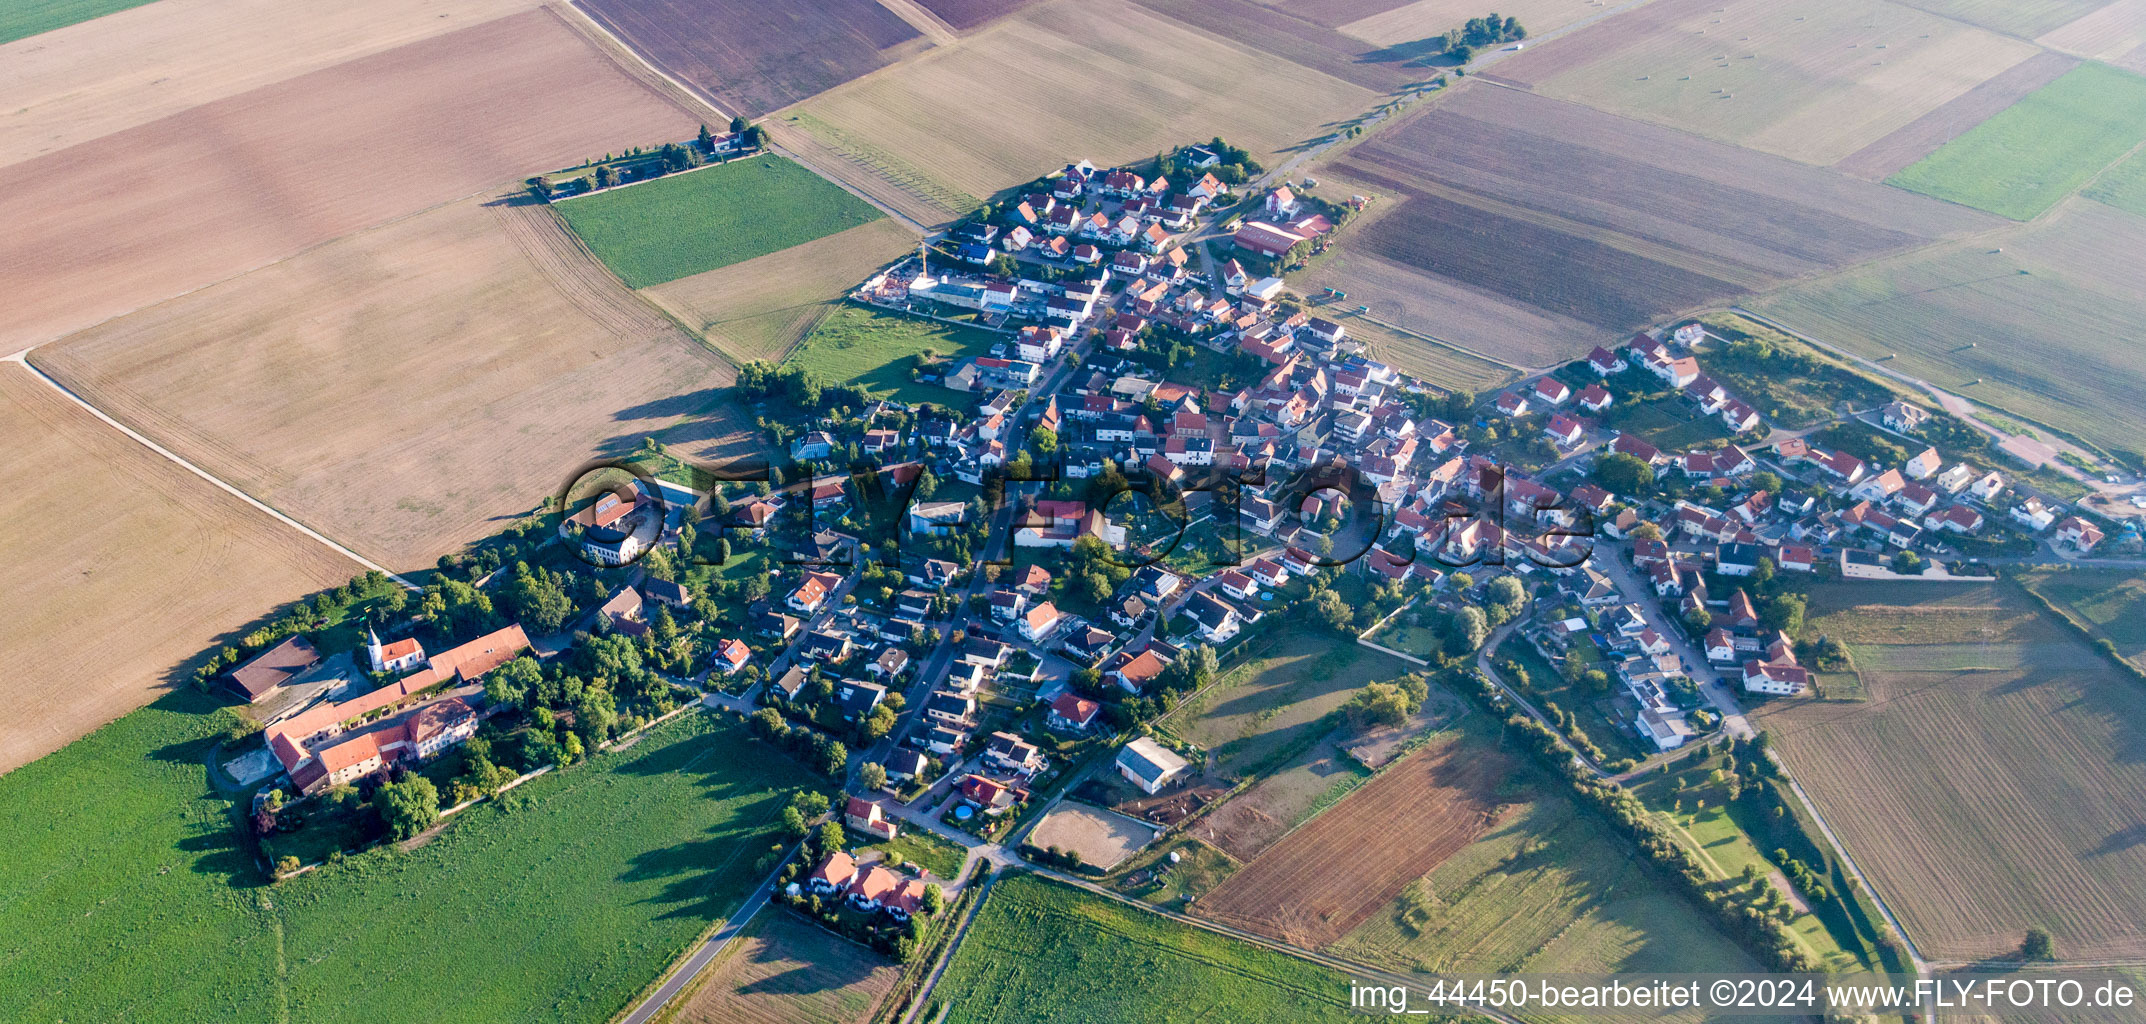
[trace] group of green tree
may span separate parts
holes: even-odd
[[[233,644],[212,650],[193,672],[193,686],[205,692],[215,688],[219,676],[264,650],[292,636],[312,632],[348,618],[354,610],[360,610],[365,621],[378,625],[390,621],[407,607],[410,593],[375,569],[353,577],[337,587],[317,592],[307,599],[296,601]]]
[[[1374,681],[1359,689],[1340,709],[1352,728],[1364,730],[1379,726],[1399,726],[1420,709],[1429,694],[1428,679],[1423,673],[1411,673],[1391,681]]]
[[[787,721],[778,709],[764,706],[749,717],[748,726],[753,734],[782,748],[802,763],[824,775],[840,779],[845,776],[849,748],[843,742],[825,733]]]
[[[1528,34],[1516,17],[1501,17],[1494,13],[1484,17],[1472,18],[1461,26],[1447,31],[1443,37],[1434,37],[1430,42],[1434,44],[1433,52],[1443,52],[1461,64],[1468,63],[1478,48],[1523,40]]]

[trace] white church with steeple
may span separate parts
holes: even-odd
[[[376,632],[369,629],[367,650],[372,672],[407,672],[416,669],[425,659],[425,653],[420,642],[413,637],[383,645]]]

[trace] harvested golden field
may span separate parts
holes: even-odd
[[[8,628],[0,636],[0,688],[12,710],[0,740],[0,773],[24,765],[150,701],[162,688],[190,683],[189,660],[242,625],[310,592],[340,584],[364,568],[156,454],[71,402],[20,364],[0,366],[0,492],[8,522],[22,525],[0,532],[0,556],[9,567],[0,584]]]
[[[0,290],[12,300],[0,333],[0,351],[14,351],[269,263],[321,242],[606,149],[690,135],[699,118],[646,90],[545,9],[492,21],[291,78],[13,165],[0,201]]]
[[[37,350],[30,358],[96,405],[271,505],[395,569],[415,567],[496,529],[498,517],[534,508],[588,458],[628,451],[643,437],[688,420],[716,437],[733,432],[717,391],[732,377],[728,366],[619,284],[540,205],[472,199],[358,233],[260,270],[115,320]]]
[[[1725,6],[1717,0],[1663,0],[1645,5],[1497,64],[1491,73],[1551,95],[1809,163],[1832,164],[2039,51],[2031,44],[1883,0],[1749,0]]]
[[[2137,756],[2146,725],[2136,680],[2121,673],[2068,626],[2045,613],[2013,584],[1936,585],[1850,583],[1815,587],[1806,635],[1829,634],[1848,643],[1870,700],[1854,704],[1774,700],[1755,713],[1791,769],[1927,956],[1942,960],[1983,958],[2013,950],[2030,927],[2046,927],[2063,959],[2137,958],[2146,947],[2146,767]]]
[[[735,362],[755,360],[779,361],[846,292],[886,263],[915,248],[919,238],[897,220],[882,219],[763,256],[649,288],[642,291]]]
[[[2036,41],[2045,46],[2084,57],[2106,61],[2137,71],[2146,72],[2146,0],[2117,0],[2039,37]]]
[[[2146,336],[2146,268],[2134,257],[2146,248],[2146,218],[2077,197],[2034,223],[1878,262],[1794,286],[1749,305],[1809,335],[1871,358],[1891,358],[1887,365],[1992,407],[2065,431],[2136,461],[2146,460],[2146,445],[2135,426],[2146,409],[2146,367],[2131,339]]]
[[[542,0],[318,0],[300,5],[276,0],[165,0],[0,46],[0,166],[58,150],[327,67],[536,7]]]
[[[1418,0],[1339,25],[1340,32],[1382,47],[1397,46],[1442,35],[1448,30],[1462,27],[1469,19],[1485,16],[1489,11],[1480,0]],[[1493,5],[1501,16],[1517,18],[1530,35],[1540,35],[1615,7],[1607,0],[1509,0]]]
[[[900,976],[901,966],[790,911],[769,907],[735,941],[737,946],[705,974],[668,1019],[676,1024],[859,1024],[869,1018]]]
[[[1376,102],[1370,91],[1191,30],[1122,0],[1060,0],[1023,11],[951,46],[940,47],[897,67],[845,85],[781,114],[834,148],[852,153],[860,166],[879,167],[884,189],[915,191],[948,206],[983,197],[1085,157],[1100,165],[1149,157],[1172,146],[1220,135],[1272,165],[1279,151],[1319,132],[1322,124],[1360,112]]]
[[[2032,38],[2056,29],[2106,6],[2111,0],[1901,0],[1908,6],[2019,37]]]

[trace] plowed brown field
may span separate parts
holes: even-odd
[[[10,712],[0,733],[0,773],[25,764],[148,702],[160,689],[186,680],[185,663],[233,630],[285,603],[363,572],[362,567],[157,455],[72,403],[19,364],[0,364],[0,515],[12,526],[0,531],[0,615],[0,694]]]
[[[659,66],[719,100],[726,112],[757,116],[824,91],[929,45],[910,24],[874,0],[576,0],[576,5]]]
[[[1531,365],[1584,350],[1569,325],[1589,325],[1604,333],[1629,330],[1697,306],[1719,303],[1789,279],[1996,223],[1984,215],[1836,174],[1506,88],[1469,82],[1322,168],[1343,188],[1367,190],[1380,198],[1361,224],[1345,228],[1328,263],[1360,256],[1375,257],[1368,282],[1313,267],[1312,280],[1342,289],[1381,318],[1482,353]],[[1486,324],[1453,291],[1533,311],[1533,316]],[[1396,267],[1413,269],[1418,288],[1404,280],[1380,286]]]
[[[1408,757],[1270,847],[1197,904],[1199,915],[1313,949],[1339,939],[1395,898],[1410,880],[1422,876],[1485,830],[1495,806],[1492,795],[1507,767],[1499,757],[1483,757],[1453,736],[1434,743]]]
[[[624,452],[645,436],[682,426],[704,439],[688,451],[713,457],[736,430],[718,395],[732,377],[727,365],[619,284],[541,206],[472,199],[388,224],[41,347],[30,359],[108,412],[299,520],[396,569],[418,566],[496,529],[498,517],[528,510],[560,487],[572,468],[593,457]]]
[[[690,134],[700,118],[642,88],[546,10],[514,15],[281,81],[11,166],[0,198],[0,293],[10,298],[0,318],[0,351],[14,351],[266,264],[320,242],[588,155]]]

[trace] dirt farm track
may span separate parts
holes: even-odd
[[[516,14],[276,82],[11,165],[0,199],[0,289],[11,305],[0,325],[0,353],[18,350],[282,258],[332,238],[610,148],[689,136],[699,118],[640,86],[547,9]]]

